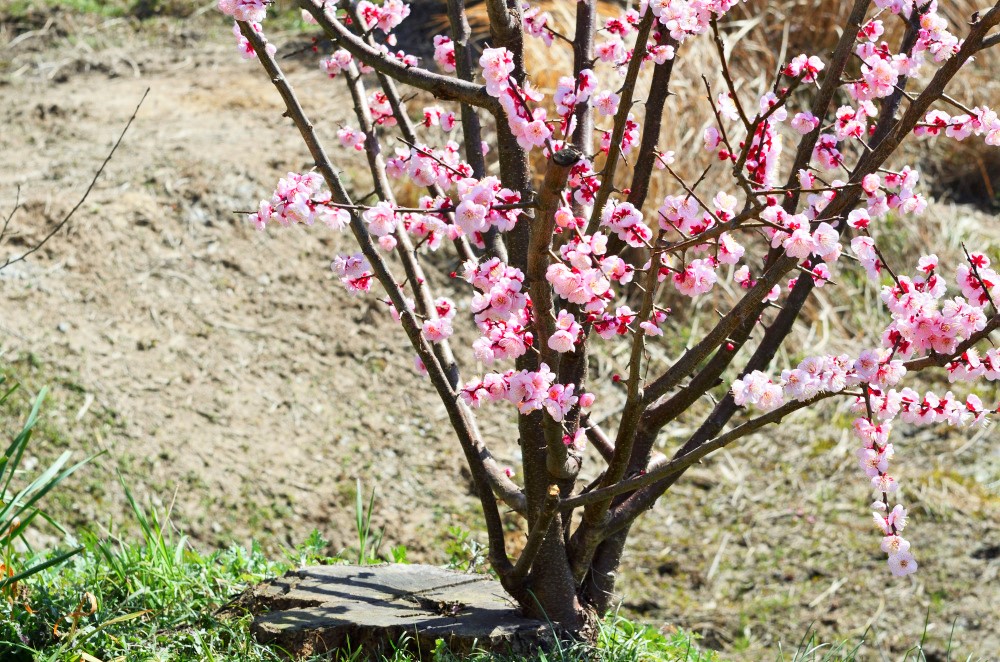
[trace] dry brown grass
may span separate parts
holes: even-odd
[[[723,29],[736,86],[746,104],[771,87],[775,70],[801,51],[827,57],[841,34],[831,26],[841,25],[849,10],[849,4],[830,0],[787,0],[775,3],[752,0],[733,9]],[[712,39],[701,36],[682,45],[673,75],[659,146],[665,150],[674,150],[678,157],[674,170],[691,183],[714,159],[702,149],[702,133],[713,120],[702,76],[707,79],[716,95],[725,88]],[[908,141],[891,165],[913,164],[924,173],[925,193],[941,199],[980,202],[994,200],[1000,187],[1000,150],[986,146],[981,139],[971,138],[960,144],[950,140]],[[982,246],[1000,246],[1000,231],[987,215],[936,204],[922,218],[897,220],[885,228],[888,255],[906,270],[923,254],[936,251],[944,263],[957,264],[962,258],[962,242]],[[877,293],[865,280],[846,276],[833,287],[818,291],[804,311],[789,346],[839,351],[864,338],[867,329],[879,328]],[[993,49],[959,75],[948,92],[966,104],[1000,105],[1000,83],[993,74],[1000,68],[1000,53]],[[571,70],[572,54],[567,45],[557,41],[550,49],[530,37],[526,42],[528,69],[533,83],[546,92],[553,91],[559,77]],[[690,311],[690,302],[665,293],[663,304],[687,311],[681,341],[711,322],[715,309],[724,310],[739,293],[723,282],[714,301],[701,303],[698,310]],[[981,6],[974,0],[958,0],[941,9],[959,35],[970,16]],[[650,209],[663,195],[681,193],[681,188],[666,172],[655,172],[647,205]],[[542,3],[564,34],[571,34],[574,17],[572,5],[548,0]],[[715,162],[703,185],[705,192],[736,188],[728,169]],[[898,42],[900,29],[891,16],[885,18],[889,44]],[[473,24],[485,27],[485,10],[479,5],[470,8]],[[612,2],[598,4],[603,16],[617,15],[621,8]],[[645,98],[650,73],[644,72],[636,98]],[[619,173],[619,186],[628,186],[629,171]],[[636,116],[642,117],[642,104],[636,104]],[[795,135],[788,135],[786,145],[794,145]],[[606,72],[604,84],[612,84]]]
[[[832,0],[786,0],[779,2],[751,1],[734,7],[723,26],[733,74],[745,104],[768,89],[779,65],[801,52],[827,57],[841,34],[837,28],[849,12],[849,3]],[[712,160],[701,148],[701,134],[712,120],[702,76],[706,77],[717,94],[724,86],[714,45],[708,37],[690,40],[681,47],[671,86],[671,94],[659,146],[685,156],[678,161],[678,173],[693,180]],[[1000,157],[998,151],[983,145],[981,140],[972,139],[957,147],[952,141],[921,143],[913,139],[900,153],[897,162],[917,164],[932,178],[932,191],[938,196],[978,202],[995,199],[1000,183]],[[994,74],[1000,67],[1000,55],[995,50],[984,54],[954,81],[949,91],[957,99],[968,104],[1000,104],[1000,82]],[[526,59],[532,82],[547,93],[554,90],[559,77],[571,70],[572,54],[567,44],[558,41],[549,49],[535,39],[526,39]],[[977,0],[960,0],[942,4],[941,10],[959,35],[973,13],[984,8]],[[560,32],[571,35],[575,17],[575,4],[545,0],[538,4],[551,13]],[[469,8],[470,22],[479,37],[488,39],[488,21],[483,3],[474,3]],[[678,188],[664,173],[656,173],[652,194],[653,199]],[[706,182],[709,187],[733,186],[723,168],[717,166]],[[898,42],[900,24],[890,16],[885,19],[889,44]],[[599,2],[599,14],[604,17],[620,14],[621,4]],[[645,74],[636,98],[643,99],[650,74]],[[442,16],[439,27],[444,28],[447,20]],[[642,117],[641,103],[634,112]]]

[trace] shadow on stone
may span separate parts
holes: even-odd
[[[445,642],[452,653],[462,657],[477,650],[521,656],[553,645],[552,629],[546,622],[525,618],[497,582],[483,575],[464,574],[426,565],[392,565],[372,566],[333,565],[301,568],[255,588],[247,598],[254,617],[252,631],[260,642],[274,644],[296,657],[347,649],[361,649],[367,657],[387,652],[405,640],[405,646],[422,659],[430,659],[438,639]]]

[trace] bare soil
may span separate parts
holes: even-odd
[[[41,237],[75,203],[147,87],[151,92],[127,138],[90,197],[66,230],[35,256],[0,273],[0,367],[30,387],[53,386],[40,455],[67,448],[105,452],[58,502],[65,521],[114,529],[130,527],[116,470],[133,490],[169,512],[172,523],[205,549],[258,539],[271,548],[294,544],[317,528],[338,552],[354,545],[354,479],[378,490],[375,523],[385,534],[383,549],[403,543],[411,560],[444,563],[451,525],[479,532],[474,500],[443,410],[415,372],[405,339],[376,299],[348,297],[327,268],[334,254],[349,249],[348,237],[317,228],[258,233],[233,212],[252,208],[285,172],[309,168],[308,155],[257,65],[239,60],[225,24],[210,14],[190,21],[70,20],[58,13],[47,29],[44,20],[0,26],[0,209],[6,215],[20,186],[22,207],[10,225],[18,232],[2,250],[16,252]],[[954,657],[1000,657],[1000,446],[996,429],[958,436],[934,430],[900,438],[896,445],[921,572],[903,582],[890,578],[867,514],[868,492],[856,472],[847,414],[831,410],[754,438],[696,469],[642,521],[627,553],[621,591],[624,611],[653,626],[689,628],[734,658],[758,659],[794,649],[811,627],[826,641],[867,637],[862,659],[897,659],[926,632],[927,659],[943,659],[951,638]],[[309,56],[284,61],[323,132],[330,137],[348,109],[341,88],[329,87]],[[514,462],[515,447],[498,412],[487,412],[482,428],[499,455]],[[955,207],[937,211],[996,225],[996,220]],[[663,441],[668,448],[685,434],[678,428]]]

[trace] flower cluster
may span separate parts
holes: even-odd
[[[625,335],[632,330],[630,326],[637,317],[637,313],[626,305],[617,308],[614,314],[605,312],[598,316],[591,315],[593,329],[600,337],[606,340],[610,339],[617,335]]]
[[[382,5],[376,5],[368,0],[361,0],[357,5],[356,9],[366,30],[372,30],[376,27],[384,33],[388,34],[404,20],[410,13],[410,6],[400,0],[383,0]]]
[[[249,214],[248,218],[258,230],[264,230],[268,223],[275,222],[282,226],[287,226],[299,223],[312,226],[317,220],[333,229],[341,230],[350,222],[350,215],[346,210],[332,205],[329,191],[322,190],[323,179],[316,173],[310,172],[305,174],[289,173],[280,180],[270,200],[261,200],[257,213]]]
[[[619,146],[622,153],[626,156],[630,153],[633,148],[638,145],[640,137],[639,125],[635,117],[632,113],[628,113],[625,123],[625,128],[621,142]],[[609,152],[611,144],[612,131],[601,131],[602,137],[600,146],[600,150],[605,153]]]
[[[738,4],[738,0],[702,0],[695,2],[688,0],[650,0],[649,7],[660,23],[669,33],[670,37],[678,42],[684,42],[687,38],[707,32],[711,20],[721,18],[734,6]]]
[[[460,394],[464,401],[471,406],[478,407],[484,402],[508,401],[516,406],[521,414],[527,414],[544,408],[555,421],[562,421],[570,410],[580,402],[581,398],[574,393],[576,386],[554,383],[555,375],[546,364],[542,363],[537,371],[518,370],[509,370],[503,373],[488,373],[482,379],[469,382],[461,389]],[[594,398],[590,397],[585,401],[592,404]]]
[[[222,13],[232,17],[237,21],[241,21],[251,23],[260,23],[266,16],[267,5],[270,4],[269,0],[218,0],[217,7]]]
[[[334,78],[342,72],[348,70],[353,59],[349,52],[342,48],[336,50],[333,54],[328,57],[321,60],[320,65],[321,70],[331,78]]]
[[[472,168],[461,160],[459,144],[449,140],[443,147],[437,149],[421,143],[411,147],[397,148],[396,155],[386,160],[386,174],[393,179],[406,179],[421,187],[438,186],[445,190],[455,183],[472,175]]]
[[[648,226],[643,223],[643,214],[630,203],[626,202],[619,203],[612,201],[605,207],[602,217],[601,225],[609,228],[614,231],[617,236],[628,245],[636,247],[647,245],[652,238],[652,232]]]
[[[555,261],[547,268],[546,279],[552,286],[555,293],[567,301],[582,307],[586,312],[595,315],[601,314],[613,297],[612,282],[624,284],[632,280],[634,268],[617,255],[607,255],[607,237],[599,232],[592,235],[582,235],[572,238],[560,248],[561,261]]]
[[[529,87],[521,87],[513,80],[514,64],[513,54],[505,48],[485,48],[480,58],[479,63],[483,70],[487,93],[498,99],[506,112],[509,128],[521,147],[527,149],[542,146],[551,138],[552,132],[546,122],[546,110],[540,107],[533,110],[528,106],[528,101],[537,102],[542,101],[542,95]]]
[[[331,263],[331,268],[345,286],[350,294],[359,294],[369,292],[372,284],[373,275],[370,263],[361,253],[355,253],[351,255],[337,255]]]
[[[439,106],[431,106],[423,108],[423,114],[424,118],[422,123],[425,128],[436,126],[440,127],[445,133],[449,133],[454,129],[456,122],[456,116],[454,111],[447,111]]]
[[[923,123],[919,124],[914,130],[915,135],[922,136],[937,136],[943,132],[945,136],[960,141],[972,135],[983,136],[986,144],[992,146],[1000,146],[1000,119],[997,112],[986,107],[974,107],[971,112],[953,116],[941,110],[934,110],[928,112]]]
[[[553,32],[550,26],[552,19],[551,13],[542,11],[540,7],[533,7],[528,3],[524,3],[524,9],[522,13],[522,23],[525,33],[533,37],[541,39],[546,46],[551,46],[554,39]]]
[[[457,187],[460,202],[455,210],[455,222],[467,236],[476,236],[493,227],[502,232],[510,231],[517,222],[520,212],[516,207],[508,207],[520,203],[520,194],[503,187],[499,179],[491,175],[480,180],[470,178],[459,181]]]
[[[888,506],[888,495],[896,492],[898,488],[897,480],[888,473],[889,462],[894,456],[893,444],[887,440],[892,427],[890,423],[875,424],[870,418],[862,417],[854,420],[853,428],[855,435],[863,444],[856,452],[861,469],[870,480],[873,490],[881,497],[872,503],[874,521],[883,536],[881,547],[882,551],[888,554],[888,564],[892,573],[897,576],[905,576],[916,572],[918,565],[910,551],[910,543],[899,535],[906,525],[908,515],[902,505],[897,504],[890,510]]]
[[[921,261],[921,274],[913,277],[901,275],[894,284],[883,286],[881,297],[892,316],[892,320],[883,334],[884,346],[895,348],[897,354],[904,357],[918,356],[931,352],[954,354],[959,343],[985,327],[987,317],[982,307],[986,302],[989,289],[983,289],[983,285],[964,265],[958,269],[958,281],[969,301],[962,297],[945,298],[947,290],[945,282],[936,272],[937,256],[925,256]],[[875,269],[870,265],[879,259],[869,237],[856,237],[852,242],[852,248],[871,274]]]
[[[816,81],[819,73],[825,68],[825,65],[819,57],[800,54],[792,59],[783,71],[784,75],[794,78],[801,78],[803,82],[810,83]]]
[[[479,291],[473,296],[471,306],[475,322],[482,335],[474,342],[473,349],[477,359],[486,364],[505,359],[513,359],[523,355],[533,343],[533,335],[528,329],[530,322],[530,300],[524,289],[524,274],[518,269],[505,264],[496,257],[481,264],[470,261],[464,265],[463,278]]]

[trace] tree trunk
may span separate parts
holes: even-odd
[[[530,572],[526,578],[524,594],[519,598],[527,616],[550,621],[562,627],[572,634],[580,632],[588,622],[586,611],[578,595],[578,591],[571,573],[563,537],[561,518],[556,516],[550,526],[548,534],[543,542]]]

